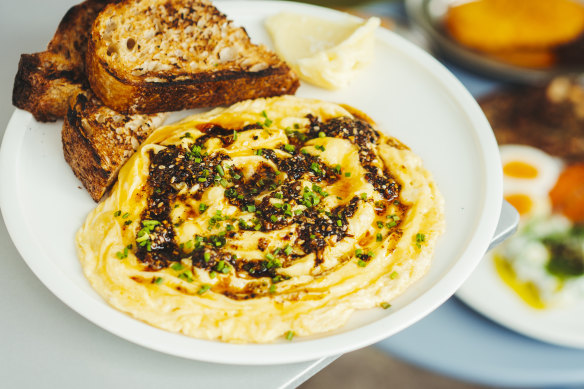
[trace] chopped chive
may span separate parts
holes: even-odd
[[[124,219],[128,218],[130,215],[130,214],[126,212],[126,213],[123,214],[122,217]]]
[[[115,254],[118,259],[123,259],[127,258],[127,249],[124,249],[124,252],[120,251],[116,252],[116,254]]]
[[[421,248],[421,243],[425,241],[425,234],[419,233],[417,233],[416,236],[416,246],[419,248]]]
[[[222,272],[225,267],[225,262],[222,260],[220,260],[215,267],[216,271],[221,272]]]
[[[169,267],[172,269],[176,271],[179,271],[183,269],[185,267],[179,262],[175,262]]]
[[[220,176],[222,177],[226,174],[225,173],[221,165],[216,165],[216,169]]]
[[[360,196],[361,199],[363,200],[367,200],[367,193],[362,193]]]
[[[392,305],[386,302],[382,302],[380,305],[381,308],[385,309],[389,309],[391,306]]]
[[[288,153],[293,153],[295,150],[295,146],[290,144],[285,144],[284,147],[285,151],[290,152]]]
[[[351,172],[346,172],[344,173],[345,177],[350,177],[351,176]]]
[[[337,224],[339,227],[342,226],[342,220],[338,219],[337,220]]]
[[[381,242],[383,238],[381,233],[377,233],[376,237],[376,241],[379,242]]]
[[[119,210],[114,212],[114,217],[119,217],[121,215],[121,211]]]
[[[289,330],[286,334],[285,336],[286,340],[291,341],[293,338],[295,334],[293,331]]]
[[[390,275],[390,279],[393,279],[391,280],[398,278],[399,276],[399,274],[395,271],[393,271]]]
[[[367,263],[364,261],[360,259],[357,263],[359,267],[366,267]]]
[[[284,249],[284,251],[286,255],[290,255],[293,249],[292,248],[288,243]]]
[[[163,278],[161,277],[156,277],[153,282],[153,283],[158,285],[162,283],[163,282]]]
[[[197,294],[201,295],[208,291],[211,287],[211,285],[207,284],[203,284],[197,292]]]
[[[322,131],[321,131],[318,133],[318,137],[321,138],[327,137],[326,136],[326,134]]]
[[[204,260],[206,263],[209,262],[210,258],[210,252],[206,252],[208,251],[204,252]]]
[[[190,271],[192,270],[185,270],[183,273],[179,274],[179,278],[180,278],[190,283],[191,282],[193,282],[193,273]]]
[[[272,294],[276,292],[276,285],[274,284],[272,284],[269,289],[269,293]]]

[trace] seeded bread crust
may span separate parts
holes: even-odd
[[[154,115],[126,115],[120,114],[105,106],[89,91],[77,95],[67,112],[62,131],[62,140],[65,159],[71,167],[75,175],[79,178],[94,200],[99,201],[115,181],[119,170],[135,151],[154,129],[161,125],[167,115],[163,113]]]
[[[88,0],[69,9],[61,21],[54,36],[50,42],[46,51],[32,54],[22,54],[14,83],[12,101],[14,106],[31,112],[37,121],[46,122],[63,118],[67,112],[70,98],[88,88],[85,72],[85,58],[90,28],[98,13],[109,3],[114,0]]]
[[[108,5],[95,20],[90,36],[86,61],[89,81],[94,92],[108,106],[123,113],[151,113],[230,104],[241,100],[295,93],[299,85],[298,77],[277,55],[261,45],[254,45],[243,28],[235,26],[207,0],[127,0]]]

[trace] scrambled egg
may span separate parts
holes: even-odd
[[[288,96],[248,101],[193,116],[154,131],[124,167],[109,197],[100,203],[87,218],[76,239],[83,271],[96,291],[114,307],[159,328],[199,338],[236,342],[268,342],[280,337],[303,336],[332,330],[343,325],[355,310],[389,306],[390,301],[425,274],[430,265],[435,244],[444,227],[443,200],[429,172],[422,165],[421,160],[402,143],[377,131],[369,118],[352,108],[321,101]]]

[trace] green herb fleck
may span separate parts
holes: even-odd
[[[416,236],[416,246],[419,248],[421,248],[421,243],[425,241],[425,234],[419,233],[417,233]]]
[[[197,290],[197,294],[201,295],[208,291],[211,287],[211,285],[207,284],[202,284],[198,291]]]
[[[175,263],[171,264],[170,268],[176,271],[179,271],[183,269],[185,267],[179,262],[173,262]]]

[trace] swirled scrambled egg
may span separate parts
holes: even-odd
[[[110,196],[96,207],[76,236],[82,268],[94,288],[113,306],[159,328],[200,338],[236,342],[268,342],[282,336],[318,334],[341,326],[355,310],[386,306],[428,270],[437,238],[443,231],[443,201],[434,181],[417,156],[402,143],[377,131],[371,120],[354,109],[326,102],[288,96],[241,102],[227,108],[217,108],[156,130],[122,169]]]

